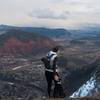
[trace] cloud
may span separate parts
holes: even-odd
[[[64,0],[48,0],[49,2],[54,3],[60,3],[66,1]]]
[[[46,9],[40,9],[34,10],[30,13],[29,14],[30,17],[33,17],[41,19],[67,19],[67,18],[69,14],[69,12],[67,11],[61,11],[63,12],[56,10],[52,10],[48,8],[44,8]]]

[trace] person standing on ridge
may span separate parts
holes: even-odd
[[[59,50],[58,51],[58,47],[54,47],[46,56],[46,58],[48,61],[48,63],[46,63],[45,59],[42,58],[43,63],[44,61],[45,69],[45,73],[47,84],[47,91],[50,98],[51,96],[51,92],[52,82],[54,79],[54,75],[56,75],[57,71],[57,61],[58,55],[57,54]]]
[[[47,89],[48,91],[49,97],[51,97],[51,90],[52,82],[54,79],[55,74],[56,76],[57,70],[57,60],[58,56],[57,55],[58,51],[58,47],[55,47],[51,50],[53,51],[51,51],[47,54],[47,58],[50,57],[50,67],[45,69],[45,74],[48,85]]]
[[[49,52],[46,56],[46,58],[44,58],[40,59],[44,62],[45,68],[45,74],[47,82],[47,89],[49,97],[51,97],[52,96],[51,93],[52,81],[54,81],[55,85],[53,93],[53,98],[54,97],[64,97],[63,89],[61,84],[61,80],[58,72],[57,63],[58,56],[59,50],[59,49],[57,46],[53,48],[52,51]]]

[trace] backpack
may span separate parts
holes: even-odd
[[[43,63],[45,67],[45,68],[50,69],[51,69],[50,61],[54,54],[52,54],[52,55],[44,57],[41,58],[41,60]]]
[[[64,92],[62,84],[57,84],[57,82],[54,88],[53,97],[56,98],[65,98],[66,96],[65,92]]]
[[[66,96],[65,92],[62,85],[61,79],[58,73],[54,74],[56,75],[60,78],[57,80],[54,79],[55,85],[53,93],[53,97],[56,98],[65,98]]]

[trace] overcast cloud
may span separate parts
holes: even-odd
[[[100,0],[0,0],[0,24],[8,24],[12,25],[27,26],[35,26],[40,27],[38,26],[45,27],[57,27],[70,28],[79,27],[83,25],[87,25],[100,24]]]
[[[32,17],[38,18],[42,19],[40,18],[47,19],[56,19],[54,20],[58,19],[56,20],[61,19],[67,19],[67,17],[69,14],[69,12],[65,11],[59,12],[55,10],[47,8],[43,9],[37,9],[33,11],[30,13],[28,14]]]

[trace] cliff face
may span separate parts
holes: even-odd
[[[12,30],[8,31],[6,34],[2,34],[0,37],[1,45],[0,49],[0,53],[1,57],[3,55],[23,55],[32,54],[36,54],[36,53],[38,54],[40,52],[44,52],[50,48],[52,48],[55,44],[56,43],[52,40],[46,37],[38,35],[38,34],[31,33],[25,32],[18,30]]]

